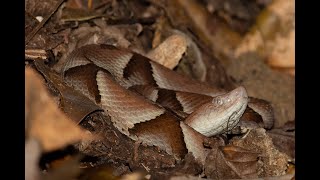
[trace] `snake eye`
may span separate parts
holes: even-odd
[[[222,105],[223,104],[223,100],[221,98],[217,97],[216,99],[215,97],[215,103],[218,105]]]

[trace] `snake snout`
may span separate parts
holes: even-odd
[[[237,98],[248,98],[248,95],[246,90],[243,86],[239,86],[241,87],[238,87],[230,92],[231,95]]]

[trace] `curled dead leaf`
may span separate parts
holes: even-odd
[[[259,153],[240,147],[232,145],[228,145],[219,148],[215,148],[210,151],[206,160],[205,167],[205,173],[207,177],[215,179],[240,178],[256,178],[258,173],[258,159]]]
[[[262,128],[257,128],[259,129],[253,129],[243,138],[235,137],[232,139],[230,144],[244,148],[248,149],[249,150],[256,151],[261,153],[261,158],[259,159],[258,174],[259,177],[268,177],[284,175],[286,172],[288,166],[288,162],[290,159],[287,154],[282,153],[279,151],[277,149],[273,144],[272,139],[266,134],[266,130]]]
[[[26,131],[26,136],[35,138],[39,140],[42,146],[44,151],[50,151],[58,149],[75,142],[82,140],[89,140],[93,138],[93,136],[87,133],[69,119],[61,111],[56,104],[53,99],[48,93],[44,85],[43,81],[36,72],[32,69],[27,67],[25,70],[25,111]]]
[[[181,30],[175,29],[171,26],[167,19],[162,16],[158,20],[156,24],[156,28],[152,42],[152,46],[153,50],[148,53],[152,53],[158,50],[160,46],[161,42],[164,43],[162,47],[166,44],[166,48],[170,48],[162,53],[172,53],[170,54],[160,54],[161,52],[158,53],[160,57],[165,57],[172,62],[171,64],[177,63],[176,71],[177,71],[190,76],[201,81],[205,80],[207,74],[207,70],[204,60],[205,56],[204,55],[198,43],[197,45],[196,39],[191,33],[185,32]],[[171,38],[173,39],[172,43],[176,43],[172,37],[180,37],[180,43],[176,45],[175,44],[171,44],[168,40]],[[172,56],[171,54],[177,54]],[[173,58],[177,58],[174,61]],[[169,43],[165,43],[165,42],[169,42]],[[174,65],[171,66],[174,67]]]
[[[154,49],[150,51],[147,55],[149,58],[170,69],[172,69],[177,66],[182,56],[185,52],[187,48],[187,41],[185,37],[181,35],[177,34],[175,34],[170,36]]]

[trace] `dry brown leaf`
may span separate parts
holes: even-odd
[[[25,35],[26,39],[25,44],[26,42],[26,48],[50,50],[63,42],[63,37],[59,33],[55,33],[58,26],[53,25],[52,21],[47,21],[54,13],[60,6],[64,0],[26,0],[25,9],[25,14],[29,14],[26,16],[25,27],[26,31]]]
[[[177,68],[177,72],[178,72],[182,71],[184,74],[188,74],[197,79],[201,81],[205,81],[207,74],[207,66],[204,61],[205,57],[205,56],[196,43],[190,36],[183,32],[178,30],[172,30],[173,33],[178,34],[185,37],[185,38],[187,42],[187,48]]]
[[[181,56],[173,55],[178,59],[175,60],[177,64],[176,71],[190,76],[201,81],[205,81],[206,76],[207,74],[207,70],[202,53],[196,42],[194,40],[192,35],[178,29],[174,29],[170,26],[169,21],[162,16],[158,20],[156,24],[156,28],[152,42],[152,48],[155,49],[155,47],[159,46],[162,41],[166,38],[171,37],[169,36],[175,35],[179,36],[184,39],[183,42],[184,42],[182,47],[178,47],[178,53],[181,53]],[[176,45],[172,45],[169,43],[167,48],[176,48]],[[171,59],[170,54],[166,55],[160,55],[161,56],[165,56]],[[175,49],[170,50],[166,50],[169,52],[175,51]],[[179,57],[181,58],[179,62]],[[185,52],[182,51],[185,50]],[[176,42],[171,42],[174,43]]]
[[[281,0],[275,0],[263,11],[260,14],[257,18],[256,23],[246,35],[237,49],[236,48],[235,56],[238,57],[245,53],[253,51],[266,58],[267,63],[272,67],[279,68],[294,68],[295,66],[295,9],[295,4],[294,0],[285,1]],[[294,72],[290,71],[289,74],[294,75]]]
[[[256,178],[258,173],[258,157],[259,153],[255,152],[256,151],[246,149],[241,147],[230,145],[228,145],[223,147],[212,149],[208,156],[206,160],[205,169],[205,174],[210,178],[216,179],[237,178]]]
[[[210,14],[206,10],[200,3],[194,0],[184,1],[186,0],[176,0],[178,6],[185,10],[186,14],[190,17],[192,29],[197,35],[202,40],[213,49],[213,51],[217,57],[229,57],[233,55],[233,52],[240,41],[240,35],[235,31],[234,31],[225,24],[217,22],[219,24],[208,26],[208,25],[213,23],[210,18],[211,18]],[[224,60],[224,58],[220,58],[218,59]],[[190,26],[190,21],[189,24]]]
[[[172,27],[170,26],[168,21],[164,16],[160,16],[157,20],[157,22],[155,24],[155,30],[152,41],[152,49],[153,49],[158,46],[160,45],[163,40],[164,37],[163,37],[166,31],[163,30],[169,29]]]
[[[267,132],[267,133],[272,139],[273,143],[278,150],[285,153],[289,156],[294,159],[295,157],[295,132],[293,131],[287,131],[283,128],[276,128],[278,129],[273,129]]]
[[[266,130],[262,128],[257,128],[259,129],[253,129],[249,132],[245,138],[237,137],[236,137],[232,139],[230,144],[241,147],[251,150],[260,152],[261,154],[261,158],[259,159],[258,168],[258,176],[261,177],[267,177],[278,176],[286,174],[286,171],[288,166],[288,162],[290,159],[286,154],[282,153],[276,149],[276,148],[273,144],[272,139],[266,134]]]
[[[25,70],[25,116],[27,135],[30,138],[35,138],[39,140],[42,146],[44,151],[50,151],[58,149],[75,142],[82,140],[88,140],[93,137],[85,131],[81,129],[78,125],[66,117],[66,115],[62,113],[53,99],[48,93],[44,85],[44,82],[34,70],[28,67]]]
[[[185,52],[187,48],[187,42],[186,38],[182,35],[176,34],[170,36],[154,49],[149,52],[146,56],[164,66],[170,69],[172,69],[177,66],[182,56]]]

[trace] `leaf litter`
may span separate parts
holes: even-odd
[[[51,64],[47,69],[43,69],[35,59],[34,55],[28,56],[32,69],[37,69],[30,74],[40,74],[45,78],[31,76],[32,81],[25,80],[33,85],[26,85],[26,159],[26,163],[31,163],[25,177],[33,179],[40,178],[47,179],[58,177],[85,179],[99,179],[99,173],[102,179],[197,179],[201,178],[240,179],[252,179],[267,178],[291,179],[294,175],[294,127],[283,126],[286,122],[294,120],[294,108],[290,109],[295,100],[288,100],[286,110],[278,110],[286,106],[265,97],[266,100],[271,101],[276,112],[285,112],[280,115],[276,113],[276,127],[267,131],[256,126],[245,135],[210,137],[204,145],[210,152],[204,168],[195,160],[192,154],[187,154],[183,161],[178,163],[170,156],[155,147],[138,146],[134,142],[122,134],[113,127],[109,117],[94,106],[82,107],[83,111],[79,115],[73,110],[77,98],[82,97],[69,89],[57,76],[68,54],[75,49],[87,44],[104,43],[128,48],[141,54],[159,54],[154,56],[160,56],[162,51],[165,57],[176,57],[171,59],[165,58],[170,67],[193,78],[228,89],[232,89],[239,84],[246,84],[251,75],[256,71],[267,71],[264,77],[274,73],[268,67],[253,69],[248,73],[239,73],[237,77],[235,72],[252,66],[237,68],[238,64],[245,61],[237,61],[247,56],[247,52],[237,57],[235,53],[242,45],[251,28],[256,26],[254,19],[269,6],[270,1],[228,1],[222,0],[218,5],[213,1],[208,0],[198,1],[157,1],[95,0],[91,1],[69,0],[54,13],[54,4],[58,1],[44,0],[40,2],[29,0],[26,3],[26,35],[30,34],[39,23],[37,16],[45,17],[51,13],[53,14],[43,26],[27,44],[25,48],[31,52],[35,50],[52,51],[54,55],[53,59],[44,60],[42,65]],[[68,160],[60,159],[62,163],[54,170],[49,168],[44,176],[37,163],[44,152],[50,152],[61,149],[68,145],[73,145],[81,155],[97,158],[93,160],[80,160],[82,156],[75,156]],[[258,54],[253,56],[252,65],[257,61],[266,62],[274,67],[295,67],[290,59],[293,51],[286,51],[284,55],[275,55],[261,56],[258,51],[249,51]],[[69,7],[83,11],[92,11],[93,15],[74,16],[66,21],[63,20]],[[176,36],[182,39],[179,53],[170,55],[176,44],[170,42],[166,44],[166,40]],[[46,85],[50,92],[50,96],[42,93],[35,93],[35,87]],[[281,36],[272,40],[292,44],[292,40]],[[249,92],[258,92],[262,89],[258,82],[256,86],[249,87]],[[35,100],[40,98],[29,98],[38,95],[45,98],[44,102]],[[61,138],[62,133],[69,133],[69,138]],[[276,87],[283,94],[286,85],[282,88]],[[114,168],[98,169],[109,165]],[[271,9],[285,6],[278,6],[270,5]],[[64,170],[70,170],[70,177],[66,174]],[[90,168],[86,166],[78,171],[84,164],[89,164]],[[276,61],[280,57],[288,61]],[[63,121],[61,127],[56,119]],[[92,139],[93,135],[99,136],[99,139]],[[132,157],[133,152],[137,155],[138,159]],[[295,82],[292,78],[284,82]],[[30,68],[28,67],[25,74],[29,74]],[[261,92],[254,97],[260,98]],[[267,14],[271,19],[274,14]],[[66,131],[64,126],[70,126]],[[37,80],[32,79],[41,79],[37,85]],[[162,46],[163,50],[156,49]]]

